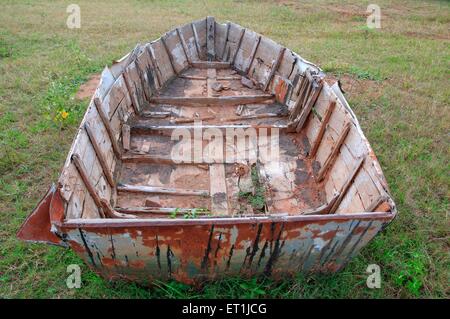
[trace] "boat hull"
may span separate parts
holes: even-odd
[[[352,216],[294,217],[238,219],[192,220],[179,221],[161,220],[126,222],[114,221],[97,224],[80,220],[62,225],[61,229],[68,244],[93,270],[108,280],[128,280],[147,285],[157,280],[165,281],[172,279],[191,284],[237,275],[245,277],[262,274],[278,279],[301,272],[306,273],[314,272],[331,273],[341,270],[390,220],[392,215],[380,213],[376,214],[356,214]]]

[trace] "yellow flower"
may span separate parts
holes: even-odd
[[[69,115],[69,113],[65,111],[61,111],[60,114],[62,119],[66,119]]]

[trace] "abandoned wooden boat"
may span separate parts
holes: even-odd
[[[276,278],[299,272],[334,272],[343,268],[352,257],[395,217],[396,209],[379,164],[354,115],[337,84],[331,85],[320,68],[266,37],[233,23],[218,24],[212,16],[172,30],[153,42],[141,45],[103,71],[100,83],[90,103],[56,185],[52,186],[19,230],[18,238],[70,247],[95,271],[107,279],[124,279],[149,284],[155,279],[163,280],[172,279],[190,283],[232,275],[266,274]]]

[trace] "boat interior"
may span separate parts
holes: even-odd
[[[288,49],[261,35],[230,22],[221,24],[209,17],[175,29],[156,40],[136,47],[133,51],[103,71],[100,84],[90,103],[63,169],[58,185],[66,206],[66,219],[120,218],[124,219],[283,216],[393,212],[395,208],[377,160],[362,132],[358,122],[337,85],[333,85],[319,68]]]

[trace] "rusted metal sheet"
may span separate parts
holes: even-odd
[[[371,240],[390,219],[391,215],[378,214],[356,218],[337,216],[326,216],[322,219],[315,218],[282,218],[245,220],[227,219],[181,221],[155,220],[130,223],[114,221],[98,224],[80,220],[63,224],[61,229],[66,235],[66,240],[74,250],[95,272],[108,279],[126,279],[149,285],[155,279],[162,280],[173,279],[191,284],[231,275],[251,276],[257,274],[266,274],[276,279],[291,274],[302,272],[334,272],[340,269]]]
[[[52,185],[33,211],[24,222],[17,233],[17,237],[22,240],[32,242],[37,242],[65,246],[65,243],[52,230],[52,226],[49,212],[52,200],[56,190],[55,185]]]

